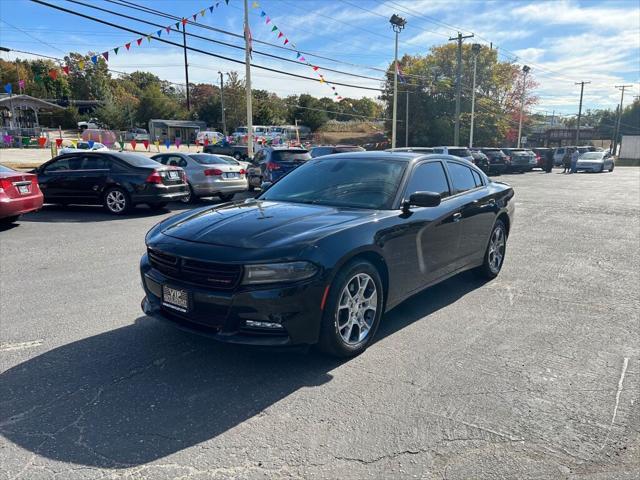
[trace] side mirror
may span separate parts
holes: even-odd
[[[408,212],[411,206],[426,207],[435,207],[440,205],[441,201],[441,196],[439,193],[426,191],[414,192],[416,193],[411,194],[409,200],[403,202],[402,207],[403,212]]]
[[[272,185],[272,183],[270,182],[263,182],[260,187],[262,192],[264,192],[268,190]]]

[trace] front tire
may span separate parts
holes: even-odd
[[[489,279],[494,279],[499,274],[503,264],[506,251],[507,232],[504,222],[501,220],[497,220],[492,230],[487,247],[485,252],[483,264],[476,271],[483,277]]]
[[[107,211],[115,215],[123,215],[127,213],[132,206],[128,193],[120,187],[114,187],[105,192],[103,203],[104,206]]]
[[[378,328],[382,314],[384,302],[384,296],[382,284],[378,270],[370,263],[364,260],[355,260],[342,268],[333,281],[324,310],[320,332],[318,347],[323,352],[336,357],[353,357],[363,352],[372,341]]]
[[[614,170],[614,165],[615,167],[614,163],[612,163],[610,168],[609,171],[609,172],[613,172]]]
[[[222,193],[218,195],[221,201],[226,202],[231,201],[233,198],[235,194],[234,193],[224,194],[223,195]]]

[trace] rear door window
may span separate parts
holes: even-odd
[[[444,198],[450,195],[449,186],[443,166],[441,162],[431,162],[418,165],[414,170],[407,186],[406,193],[406,199],[412,194],[419,191],[426,191],[438,193]]]
[[[473,174],[476,186],[477,187],[483,186],[483,182],[480,175],[477,171],[473,170],[472,169],[472,174]]]
[[[83,158],[82,163],[81,170],[104,170],[109,169],[110,163],[106,157],[100,156],[87,156]]]
[[[453,185],[453,189],[454,193],[461,193],[476,188],[476,181],[473,174],[474,173],[472,169],[454,162],[447,162]]]

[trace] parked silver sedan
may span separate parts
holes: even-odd
[[[194,203],[201,197],[208,197],[217,196],[223,201],[230,201],[236,193],[247,191],[248,187],[245,170],[239,165],[233,164],[215,155],[203,153],[166,153],[153,156],[152,159],[165,165],[182,167],[186,173],[190,192],[189,196],[182,198],[181,201],[185,203]]]
[[[588,171],[598,173],[607,170],[610,172],[614,170],[614,158],[608,151],[596,151],[594,152],[587,152],[582,154],[578,159],[576,167],[576,171]]]

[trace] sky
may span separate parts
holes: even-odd
[[[476,37],[464,41],[481,43],[498,49],[500,59],[531,66],[531,74],[540,85],[533,93],[540,98],[533,110],[540,113],[572,115],[577,113],[580,89],[576,82],[591,81],[584,89],[583,109],[615,108],[621,99],[616,85],[632,85],[625,94],[625,106],[640,94],[640,2],[633,0],[578,1],[574,0],[536,1],[375,0],[249,0],[249,14],[254,46],[253,63],[315,79],[321,71],[327,80],[365,87],[370,89],[336,86],[336,92],[343,97],[377,97],[384,76],[383,71],[394,57],[393,33],[388,19],[394,12],[407,19],[407,27],[400,33],[399,54],[425,55],[430,47],[445,43],[459,32]],[[138,47],[135,40],[141,36],[25,0],[0,0],[0,46],[61,58],[70,52],[98,53],[121,46],[117,56],[110,52],[109,69],[122,72],[145,70],[177,84],[185,84],[183,50],[179,47],[146,40]],[[242,0],[188,0],[133,0],[134,4],[184,18],[198,12],[198,23],[241,36],[243,31]],[[42,0],[50,3],[144,33],[154,33],[159,29],[137,21],[142,20],[165,26],[176,22],[120,4],[123,0]],[[284,95],[307,93],[319,97],[334,94],[329,85],[252,67],[252,86]],[[212,83],[218,81],[218,72],[238,71],[244,77],[244,65],[204,54],[188,52],[190,83]],[[188,25],[186,30],[207,39],[188,38],[189,46],[236,60],[244,60],[243,50],[209,41],[214,40],[242,47],[243,39],[214,30]],[[293,43],[307,61],[321,68],[318,72],[297,60],[296,49],[287,49]],[[0,57],[6,59],[36,57],[16,52],[1,52]],[[162,38],[182,43],[181,35],[163,32]],[[290,40],[284,49],[258,43],[262,41],[282,46],[285,39]],[[258,51],[285,58],[290,61],[259,55]],[[97,7],[112,10],[115,14],[99,11]],[[330,72],[327,68],[360,76]],[[133,41],[130,52],[122,46]],[[273,24],[279,29],[272,33]]]

